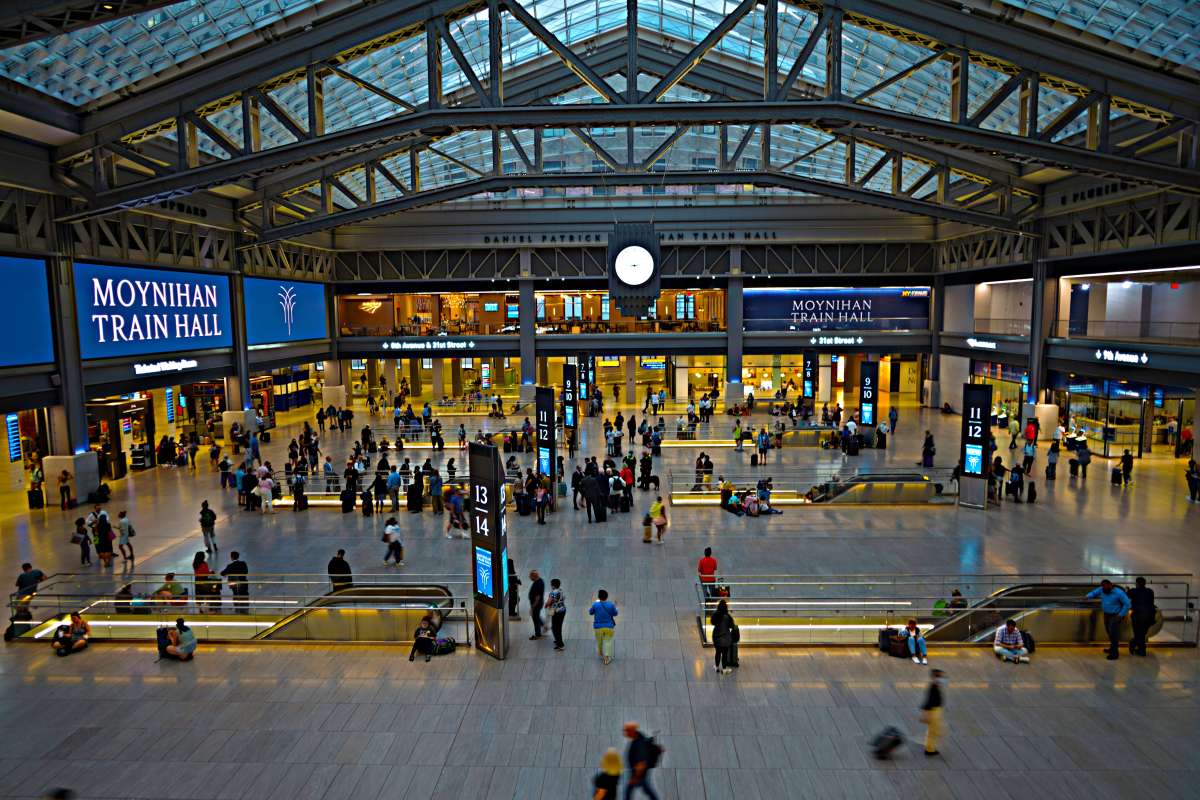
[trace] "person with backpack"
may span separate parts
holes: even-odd
[[[639,789],[653,800],[659,799],[650,782],[650,772],[658,765],[663,749],[654,739],[641,733],[637,722],[630,721],[624,724],[624,736],[630,740],[625,759],[630,770],[624,799],[628,800],[633,797],[635,790]]]
[[[712,627],[712,638],[715,650],[714,663],[715,671],[719,674],[731,674],[732,651],[736,626],[733,618],[728,609],[727,600],[721,599],[718,604],[710,619]]]
[[[388,546],[383,561],[386,566],[391,558],[396,566],[405,565],[403,544],[400,535],[400,530],[396,517],[390,517],[386,520],[384,530],[380,540]]]

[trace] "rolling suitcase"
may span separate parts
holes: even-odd
[[[371,492],[365,491],[361,493],[360,497],[362,504],[362,515],[365,517],[369,517],[373,515],[373,500]]]
[[[630,498],[622,494],[619,501],[620,507],[620,511],[624,513],[629,513],[631,509],[631,503]]]
[[[890,726],[885,728],[875,736],[871,743],[873,754],[876,759],[883,760],[888,759],[892,753],[903,743],[904,739],[903,735],[896,727]]]
[[[1070,477],[1078,477],[1079,473],[1079,461],[1073,458],[1069,460],[1069,473]]]
[[[263,431],[260,435],[260,441],[263,443],[270,443],[271,436],[269,431]]]
[[[846,456],[859,456],[859,439],[855,436],[847,437],[846,444]]]
[[[607,507],[602,501],[595,504],[595,509],[596,520],[599,522],[605,522],[607,519]]]
[[[756,468],[759,464],[759,454],[756,452],[751,455],[751,466]]]
[[[1026,494],[1026,502],[1035,504],[1037,496],[1036,486],[1033,482],[1029,482]]]
[[[352,513],[355,505],[355,493],[350,489],[343,489],[340,494],[341,505],[342,513]]]
[[[1122,470],[1118,467],[1114,467],[1111,471],[1110,479],[1112,486],[1122,486]]]
[[[44,507],[44,495],[41,489],[31,489],[27,491],[28,505],[29,509],[40,509]]]

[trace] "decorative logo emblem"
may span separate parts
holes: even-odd
[[[289,286],[280,286],[280,290],[278,294],[283,314],[283,320],[287,328],[289,337],[291,335],[294,318],[294,311],[296,304],[296,294],[294,288]]]
[[[361,304],[361,309],[368,314],[375,314],[382,306],[382,302],[378,301],[366,301]]]

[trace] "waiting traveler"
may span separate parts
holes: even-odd
[[[160,660],[164,658],[182,661],[189,661],[193,659],[197,644],[195,634],[182,617],[176,619],[175,628],[160,629],[158,642],[159,656]]]
[[[914,663],[927,664],[927,650],[926,641],[915,619],[909,619],[902,633],[907,639],[907,647],[913,662]]]
[[[418,653],[423,655],[426,662],[430,661],[436,647],[436,632],[429,617],[425,616],[421,620],[417,629],[414,634],[414,640],[409,656],[409,662],[413,661]]]
[[[1155,595],[1153,590],[1147,587],[1147,580],[1143,577],[1137,577],[1135,584],[1135,588],[1129,591],[1128,596],[1131,604],[1130,615],[1132,630],[1132,635],[1129,646],[1131,654],[1142,656],[1146,656],[1147,634],[1150,628],[1154,624],[1156,617]]]
[[[1131,602],[1127,594],[1108,579],[1103,579],[1099,587],[1086,594],[1086,599],[1091,600],[1098,599],[1103,613],[1105,630],[1109,640],[1109,646],[1105,651],[1107,655],[1107,660],[1117,660],[1119,656],[1119,643],[1120,627],[1131,607]]]
[[[1028,650],[1025,646],[1023,636],[1014,619],[1009,619],[997,629],[993,644],[993,648],[996,655],[1003,660],[1015,663],[1029,663]]]
[[[81,616],[78,612],[71,612],[69,624],[60,626],[56,632],[53,642],[53,648],[58,656],[63,657],[86,649],[91,632],[90,626]]]
[[[721,599],[718,604],[710,619],[712,630],[712,639],[715,651],[714,662],[715,671],[720,674],[728,674],[732,672],[732,650],[735,640],[736,625],[733,618],[728,609],[727,600]]]

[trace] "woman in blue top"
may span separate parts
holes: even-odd
[[[184,619],[181,617],[176,620],[175,629],[168,632],[170,644],[166,646],[162,652],[166,656],[182,661],[192,660],[197,644],[195,635],[191,628],[187,626]]]
[[[608,600],[608,592],[602,589],[597,592],[597,600],[593,603],[588,612],[593,618],[594,633],[597,643],[598,652],[605,666],[612,661],[613,639],[615,624],[615,617],[619,614],[615,604]]]

